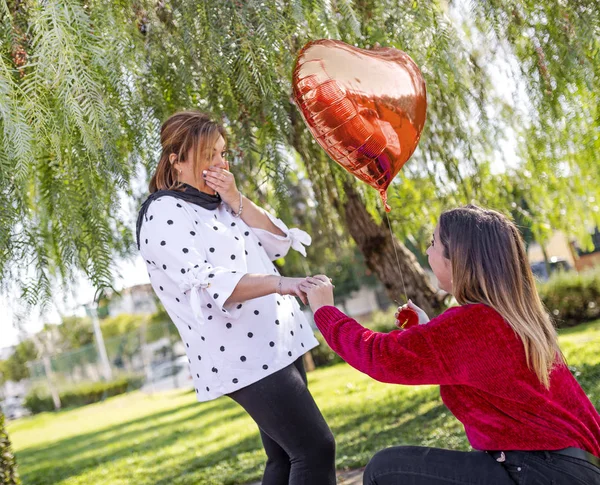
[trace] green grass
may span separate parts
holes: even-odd
[[[255,425],[240,408],[227,398],[200,404],[196,402],[193,392],[174,391],[151,396],[136,392],[77,409],[54,413],[46,413],[10,423],[9,428],[24,485],[58,484],[63,485],[118,485],[237,484],[259,479],[265,457]],[[309,373],[310,388],[334,433],[337,443],[337,467],[343,469],[364,466],[375,452],[385,447],[402,444],[415,444],[466,450],[468,446],[462,427],[441,403],[437,387],[404,387],[377,383],[343,363]],[[574,373],[596,406],[600,408],[600,321],[561,331],[561,346]]]

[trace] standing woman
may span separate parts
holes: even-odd
[[[257,206],[239,192],[225,156],[225,130],[204,114],[196,111],[186,111],[173,114],[161,127],[162,155],[148,188],[151,194],[141,207],[137,223],[137,244],[147,265],[152,286],[178,330],[185,345],[198,401],[207,401],[226,395],[241,405],[257,423],[268,459],[263,478],[263,485],[327,485],[335,483],[335,443],[331,432],[308,390],[302,355],[319,344],[294,297],[307,301],[299,285],[305,279],[281,277],[272,261],[285,256],[290,247],[306,255],[303,244],[310,244],[310,236],[297,229],[288,229],[284,223]]]
[[[307,293],[318,326],[330,346],[352,366],[380,381],[407,385],[438,384],[443,402],[463,425],[469,442],[476,451],[465,452],[414,446],[399,446],[379,451],[369,463],[364,474],[364,485],[426,484],[563,485],[600,485],[600,416],[567,367],[560,351],[555,330],[540,301],[517,226],[500,213],[470,205],[442,213],[427,253],[430,265],[442,289],[454,295],[460,306],[452,308],[430,321],[421,309],[409,304],[419,315],[420,325],[386,334],[369,331],[334,307],[330,280],[320,275],[300,285]]]

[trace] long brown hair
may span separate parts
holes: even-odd
[[[170,160],[170,154],[176,154],[177,161],[184,162],[191,149],[194,166],[194,173],[197,179],[201,164],[212,156],[212,151],[220,135],[226,137],[224,127],[211,120],[209,116],[199,111],[190,110],[178,112],[170,116],[163,124],[161,128],[161,140],[162,152],[155,172],[149,184],[149,192],[153,193],[159,190],[179,190],[182,185],[178,182],[176,170]]]
[[[451,261],[453,294],[459,304],[483,303],[495,309],[513,329],[523,342],[528,366],[533,370],[543,385],[548,388],[551,369],[558,359],[563,359],[558,344],[556,331],[539,297],[521,236],[515,224],[501,213],[472,205],[468,205],[444,212],[439,219],[439,233],[445,257]]]

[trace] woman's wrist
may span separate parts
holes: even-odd
[[[273,275],[269,277],[273,280],[271,284],[273,289],[273,293],[282,295],[283,293],[282,286],[283,282],[283,278],[284,277],[280,276]]]
[[[242,197],[243,197],[240,191],[236,189],[234,193],[228,194],[220,194],[223,201],[230,207],[233,214],[238,213],[240,208]]]
[[[238,218],[242,215],[243,209],[243,195],[238,191],[239,202],[238,203],[238,208],[237,212],[232,210],[234,217]]]

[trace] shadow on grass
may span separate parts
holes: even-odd
[[[193,402],[179,408],[162,411],[92,432],[19,451],[17,455],[23,474],[23,483],[29,485],[48,485],[88,473],[110,462],[138,455],[138,468],[148,467],[148,472],[139,483],[145,485],[182,485],[202,483],[228,484],[241,483],[259,475],[264,457],[257,429],[251,434],[237,435],[237,422],[232,426],[219,449],[210,451],[199,449],[176,456],[161,454],[161,449],[190,438],[191,447],[199,445],[198,437],[215,431],[225,421],[233,422],[246,414],[242,408],[226,397],[217,400],[200,404]],[[454,418],[441,401],[438,387],[407,392],[394,393],[394,386],[390,385],[391,392],[375,400],[366,399],[363,392],[337,400],[335,406],[320,393],[318,400],[337,440],[337,468],[353,468],[364,466],[377,451],[390,446],[403,445],[435,446],[456,449],[468,449],[468,444],[461,424]],[[577,379],[597,407],[600,403],[600,365],[580,364],[572,368]],[[111,475],[107,483],[128,471],[124,464],[124,471],[118,471],[119,476]]]
[[[103,464],[137,453],[154,453],[159,449],[170,445],[191,432],[187,429],[182,429],[181,425],[196,421],[214,413],[214,417],[202,423],[203,428],[208,429],[222,420],[225,412],[228,419],[235,419],[244,415],[245,411],[231,400],[221,399],[204,405],[194,402],[179,408],[159,412],[102,429],[94,432],[82,434],[37,447],[30,447],[17,452],[17,459],[21,466],[23,481],[29,485],[45,485],[67,479],[72,476],[80,475]],[[195,407],[199,408],[196,413],[186,414],[177,419],[156,423],[162,419],[182,412]],[[134,440],[142,434],[148,437],[142,440]],[[94,456],[83,456],[91,451]]]
[[[356,413],[356,409],[341,407],[331,416],[331,421],[337,423],[332,430],[337,439],[337,448],[338,468],[348,469],[365,466],[370,458],[378,451],[391,446],[412,445],[426,445],[433,435],[441,429],[450,429],[450,436],[463,450],[468,446],[462,426],[440,400],[438,388],[412,394],[409,399],[401,397],[397,399],[392,398],[378,403],[375,409],[369,409],[362,413]]]

